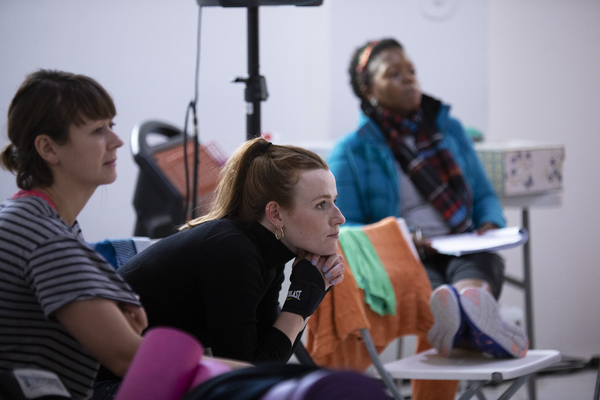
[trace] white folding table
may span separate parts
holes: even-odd
[[[394,379],[452,380],[471,381],[469,388],[461,395],[460,400],[467,400],[478,394],[480,399],[485,397],[479,392],[488,381],[496,383],[508,380],[514,380],[513,384],[503,393],[499,400],[508,399],[538,371],[560,361],[561,357],[558,350],[529,350],[525,357],[512,359],[497,359],[489,358],[479,353],[466,350],[455,349],[452,356],[448,358],[441,357],[434,348],[384,365],[384,370]]]

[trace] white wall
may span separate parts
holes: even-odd
[[[149,118],[159,118],[182,123],[187,102],[193,98],[196,22],[197,7],[192,3],[155,1],[151,5],[142,1],[108,1],[84,2],[69,0],[26,0],[3,0],[0,4],[0,126],[3,145],[6,141],[6,113],[10,100],[26,75],[38,68],[60,69],[84,74],[94,77],[112,94],[117,107],[116,130],[126,142],[135,124]],[[117,182],[112,185],[99,188],[79,218],[88,240],[97,240],[108,237],[130,236],[133,232],[134,214],[131,201],[137,171],[127,143],[118,153]],[[0,198],[6,198],[15,191],[14,178],[6,172],[0,172]]]
[[[267,7],[260,8],[261,73],[266,76],[270,97],[263,105],[263,131],[274,133],[276,143],[334,140],[355,126],[357,103],[350,91],[346,69],[352,50],[369,39],[393,36],[401,41],[416,65],[424,90],[453,104],[453,112],[466,124],[485,130],[490,138],[523,137],[561,141],[567,144],[565,204],[560,209],[532,211],[534,279],[538,347],[551,347],[584,357],[598,351],[599,337],[598,305],[594,290],[599,278],[594,262],[594,244],[598,243],[598,217],[593,204],[598,190],[591,163],[582,155],[599,139],[592,116],[593,105],[598,106],[598,68],[599,10],[598,0],[448,0],[437,4],[457,4],[457,10],[446,19],[427,18],[421,8],[434,0],[328,0],[317,8]],[[162,119],[182,127],[186,104],[193,98],[198,6],[195,1],[113,0],[86,2],[74,0],[1,0],[0,11],[0,145],[5,145],[6,111],[11,98],[26,74],[40,67],[68,70],[93,76],[113,95],[118,111],[117,130],[126,143],[135,124],[148,119]],[[201,67],[199,113],[201,139],[216,141],[228,155],[245,139],[245,105],[243,101],[243,85],[228,83],[233,77],[246,75],[246,15],[243,9],[204,8],[202,18]],[[137,171],[127,142],[119,154],[117,183],[99,189],[79,218],[88,241],[132,235],[135,216],[131,203]],[[15,190],[13,175],[0,171],[0,198],[9,197]],[[504,301],[520,304],[520,294],[507,291]],[[519,256],[509,254],[511,268],[518,268]]]
[[[452,100],[463,119],[483,129],[486,120],[485,3],[479,0],[464,0],[450,19],[441,22],[425,19],[416,1],[375,0],[368,3],[354,0],[327,0],[322,7],[260,7],[260,51],[261,73],[266,76],[270,97],[263,105],[262,131],[273,133],[276,142],[283,143],[333,139],[354,128],[358,108],[347,84],[346,66],[353,49],[372,37],[395,36],[401,39],[421,69],[425,89]],[[183,127],[186,104],[193,99],[198,7],[194,0],[180,1],[141,0],[84,2],[73,0],[1,0],[0,8],[0,145],[6,144],[5,115],[11,98],[27,73],[42,67],[78,72],[95,77],[113,96],[118,110],[117,131],[126,142],[135,124],[148,119],[161,119]],[[233,77],[246,75],[246,13],[244,9],[203,8],[201,35],[201,52],[199,114],[201,140],[215,140],[228,155],[245,139],[245,107],[242,84],[229,84]],[[119,152],[117,183],[99,189],[79,218],[88,240],[128,236],[132,234],[135,217],[131,203],[137,172],[128,144]],[[0,199],[10,196],[15,190],[12,175],[0,173]],[[469,77],[476,82],[467,90],[455,83]],[[436,68],[442,59],[444,68]]]
[[[564,143],[566,150],[563,205],[559,208],[532,209],[530,213],[532,236],[533,289],[535,313],[536,344],[538,348],[557,348],[567,355],[586,357],[600,353],[600,274],[598,249],[600,244],[600,181],[598,177],[597,154],[600,147],[600,126],[597,117],[600,104],[600,2],[596,0],[491,0],[489,10],[489,99],[488,135],[490,139],[519,138]],[[519,254],[511,253],[509,267],[518,274],[520,268]],[[521,297],[509,289],[505,294],[506,302],[521,301]],[[510,212],[509,221],[517,225],[520,221],[518,213]]]
[[[331,47],[330,89],[331,103],[330,135],[337,137],[355,128],[358,101],[352,93],[347,72],[350,56],[357,47],[374,38],[393,37],[400,41],[415,64],[423,91],[452,103],[454,113],[465,123],[485,130],[487,118],[487,60],[486,56],[487,14],[487,1],[475,0],[450,0],[442,1],[412,0],[408,1],[394,0],[335,0],[330,2],[332,15],[330,27]],[[429,3],[448,4],[457,4],[458,8],[445,19],[434,19],[422,13],[422,6]]]

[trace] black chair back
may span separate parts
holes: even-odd
[[[183,140],[183,133],[179,128],[161,121],[152,120],[137,125],[132,132],[131,141],[132,154],[139,167],[139,172],[133,202],[137,217],[134,233],[135,236],[145,236],[153,239],[166,237],[175,232],[176,227],[185,222],[184,205],[182,196],[157,163],[155,156],[159,152],[182,146]],[[155,139],[155,144],[149,143],[149,139]]]

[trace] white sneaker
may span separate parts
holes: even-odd
[[[475,287],[469,287],[462,290],[459,297],[464,318],[469,327],[469,340],[472,345],[484,352],[496,358],[519,357],[524,357],[528,349],[529,342],[525,332],[520,328],[504,321],[500,316],[497,303],[493,296],[486,289]]]
[[[450,285],[441,285],[433,291],[430,300],[430,305],[432,313],[434,317],[434,324],[428,332],[427,338],[430,344],[437,349],[439,354],[444,357],[449,357],[454,347],[463,339],[463,335],[467,327],[462,318],[459,300],[459,296],[455,288]]]

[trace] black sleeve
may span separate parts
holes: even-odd
[[[281,331],[273,327],[271,327],[263,337],[262,337],[254,355],[253,359],[249,361],[255,364],[278,362],[286,363],[292,355],[292,347],[289,338]]]
[[[273,272],[275,277],[270,285],[267,289],[258,306],[257,311],[257,319],[258,323],[257,328],[257,335],[262,338],[268,330],[272,328],[279,314],[279,297],[283,281],[285,277],[284,274],[284,266],[282,265]]]
[[[205,273],[206,279],[201,284],[205,306],[207,322],[213,355],[252,362],[280,361],[285,362],[290,358],[292,344],[286,335],[272,326],[277,316],[277,298],[282,278],[273,270],[267,270],[257,249],[251,241],[240,235],[214,245],[211,253],[218,257],[218,262],[210,262],[203,268],[210,268]]]

